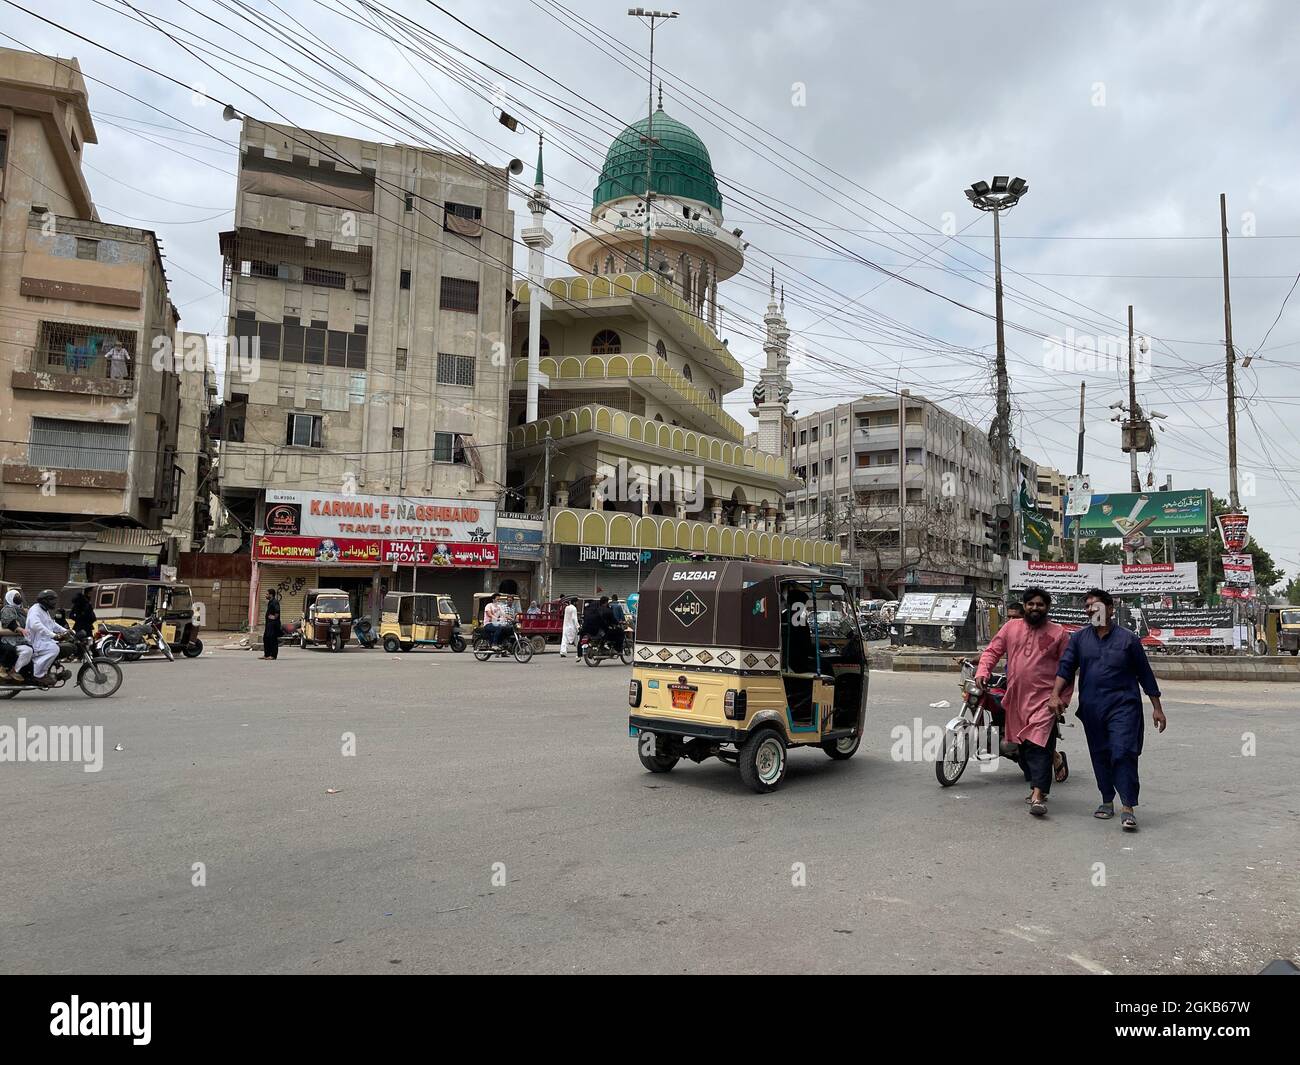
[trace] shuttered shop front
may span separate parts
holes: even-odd
[[[25,599],[29,604],[33,602],[40,591],[49,588],[59,592],[68,581],[70,554],[48,554],[8,551],[4,555],[4,581],[22,588]]]

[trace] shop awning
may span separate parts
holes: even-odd
[[[154,530],[132,529],[111,529],[101,531],[95,540],[82,546],[79,556],[82,562],[93,564],[113,564],[135,566],[153,566],[158,564],[159,557],[169,534]]]

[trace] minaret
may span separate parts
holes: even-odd
[[[545,228],[544,217],[549,207],[549,197],[544,186],[542,138],[539,132],[539,147],[533,191],[527,203],[532,216],[532,225],[521,230],[521,238],[529,250],[529,284],[530,288],[526,412],[526,422],[537,420],[540,369],[541,311],[546,296],[544,273],[545,250],[551,246],[553,235]]]
[[[753,391],[754,406],[750,411],[758,420],[757,444],[760,451],[780,456],[787,453],[789,444],[785,431],[786,409],[792,387],[787,376],[789,361],[787,346],[790,333],[784,314],[784,296],[782,288],[779,304],[774,269],[770,286],[770,297],[764,320],[767,329],[764,345],[766,364]]]

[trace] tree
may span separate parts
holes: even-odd
[[[1083,541],[1080,546],[1079,561],[1083,563],[1121,564],[1124,560],[1122,542],[1106,542],[1098,538],[1090,538]]]
[[[1291,605],[1300,605],[1300,578],[1293,577],[1287,582],[1283,594],[1287,603]]]

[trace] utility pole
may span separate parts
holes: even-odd
[[[551,556],[550,521],[550,463],[552,440],[549,433],[544,439],[544,459],[542,505],[543,525],[543,536],[541,570],[540,575],[544,602],[551,602],[551,588],[552,564]]]
[[[1133,313],[1133,306],[1128,305],[1128,372],[1129,394],[1129,412],[1130,420],[1135,426],[1141,419],[1140,411],[1137,404],[1135,375]],[[1129,448],[1131,475],[1131,490],[1135,493],[1141,493],[1141,487],[1137,460],[1138,450],[1135,444]]]
[[[1086,382],[1081,382],[1080,387],[1079,422],[1076,462],[1076,475],[1082,477],[1084,470],[1085,411],[1085,398]],[[1079,516],[1075,517],[1074,527],[1073,560],[1077,565],[1080,555],[1080,525]]]
[[[906,456],[905,437],[906,400],[910,390],[902,389],[899,396],[898,420],[899,424],[898,438],[899,446],[898,464],[899,468],[899,509],[898,513],[900,557],[899,598],[901,602],[906,583],[907,573],[905,503],[906,498],[905,477],[905,460]]]
[[[1227,397],[1227,418],[1230,496],[1230,508],[1233,513],[1239,512],[1239,505],[1235,400],[1235,356],[1232,338],[1229,273],[1227,216],[1226,211],[1226,194],[1220,194],[1222,260],[1224,297]]]
[[[651,211],[654,192],[652,184],[652,166],[653,152],[656,141],[653,134],[654,94],[654,38],[656,21],[664,21],[679,17],[677,12],[648,11],[642,8],[632,8],[627,11],[629,16],[649,19],[650,39],[649,46],[648,111],[646,136],[642,139],[646,146],[645,192],[645,229],[643,255],[643,267],[645,271],[650,272]]]

